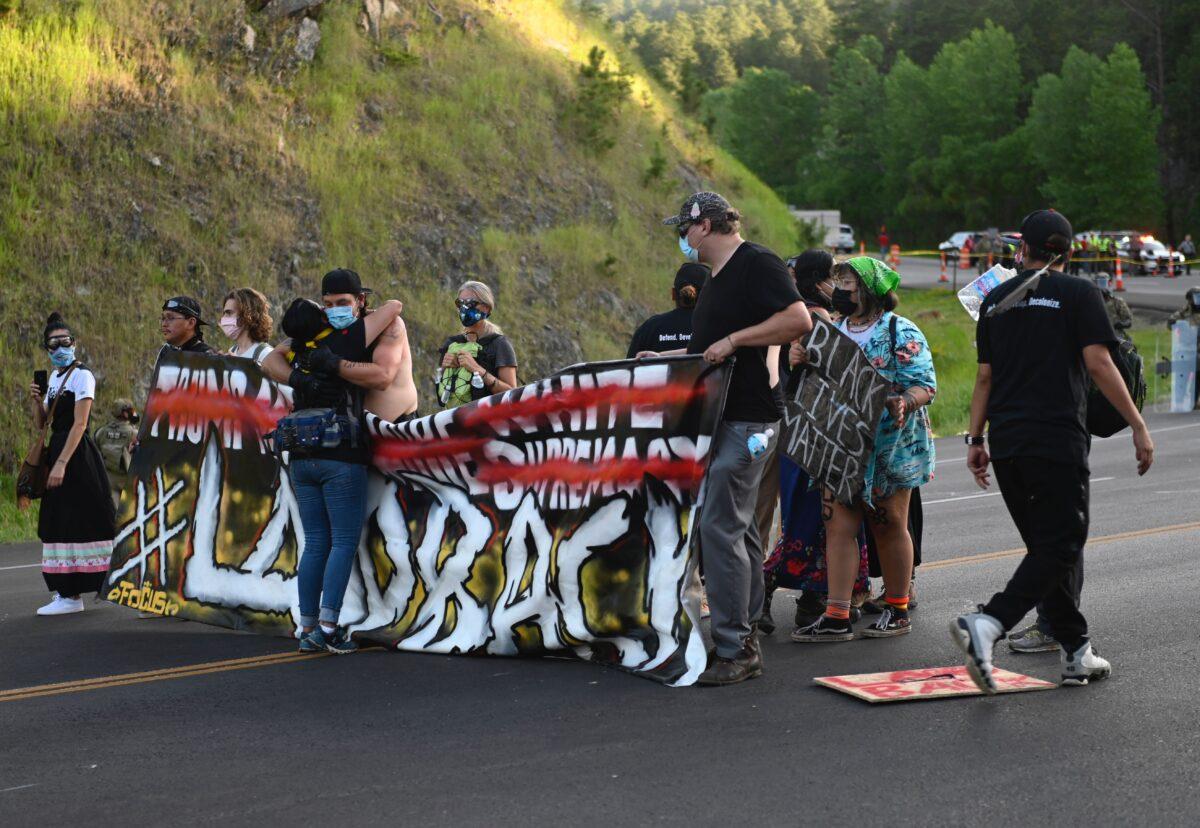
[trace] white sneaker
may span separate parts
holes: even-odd
[[[1086,686],[1092,678],[1098,680],[1108,677],[1112,672],[1111,664],[1105,659],[1100,657],[1088,641],[1073,653],[1069,653],[1063,648],[1061,659],[1062,674],[1061,686]]]
[[[994,680],[992,659],[994,647],[997,641],[1004,636],[1004,630],[1000,622],[995,618],[982,612],[962,614],[950,622],[950,632],[953,640],[967,656],[966,665],[969,675],[980,690],[989,695],[997,692],[997,687]]]
[[[55,593],[53,599],[46,605],[38,609],[36,614],[40,616],[49,616],[62,615],[83,612],[85,608],[84,603],[81,597],[67,598]]]

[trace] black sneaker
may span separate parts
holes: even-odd
[[[817,621],[805,627],[799,627],[792,632],[791,637],[794,642],[803,643],[839,642],[854,640],[853,624],[848,620],[834,619],[823,614]]]
[[[805,590],[796,601],[795,624],[796,628],[806,627],[816,622],[825,612],[825,600],[821,595]]]
[[[889,606],[884,608],[876,621],[864,629],[862,633],[863,637],[881,638],[892,637],[909,633],[912,629],[908,611]]]

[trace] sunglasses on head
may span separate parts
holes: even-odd
[[[47,339],[46,344],[46,350],[52,350],[61,347],[70,347],[74,344],[74,340],[73,336],[66,335],[68,336],[58,336]]]
[[[465,300],[461,299],[455,299],[455,305],[458,309],[471,308],[475,308],[479,305],[479,301],[475,299],[469,299]]]

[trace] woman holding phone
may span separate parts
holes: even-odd
[[[53,600],[36,611],[38,615],[47,616],[83,612],[82,594],[100,591],[111,556],[115,534],[115,512],[103,459],[87,428],[95,396],[96,380],[91,371],[75,359],[76,337],[57,311],[49,316],[43,335],[43,345],[54,367],[43,389],[36,381],[30,388],[34,425],[41,430],[50,416],[47,456],[50,470],[40,509],[38,533],[43,545],[42,573]]]

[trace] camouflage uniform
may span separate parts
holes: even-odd
[[[113,420],[95,430],[93,437],[103,458],[108,474],[114,502],[119,508],[120,495],[126,481],[131,459],[131,445],[137,434],[137,428],[128,420],[124,418],[126,413],[133,410],[133,402],[127,399],[117,399],[112,408]]]
[[[1194,325],[1200,326],[1200,288],[1191,288],[1186,294],[1186,301],[1184,306],[1170,316],[1167,323],[1169,329],[1176,321],[1186,321]]]
[[[1104,304],[1111,323],[1119,335],[1127,337],[1127,331],[1133,326],[1133,318],[1128,304],[1122,299],[1107,291],[1104,296]]]

